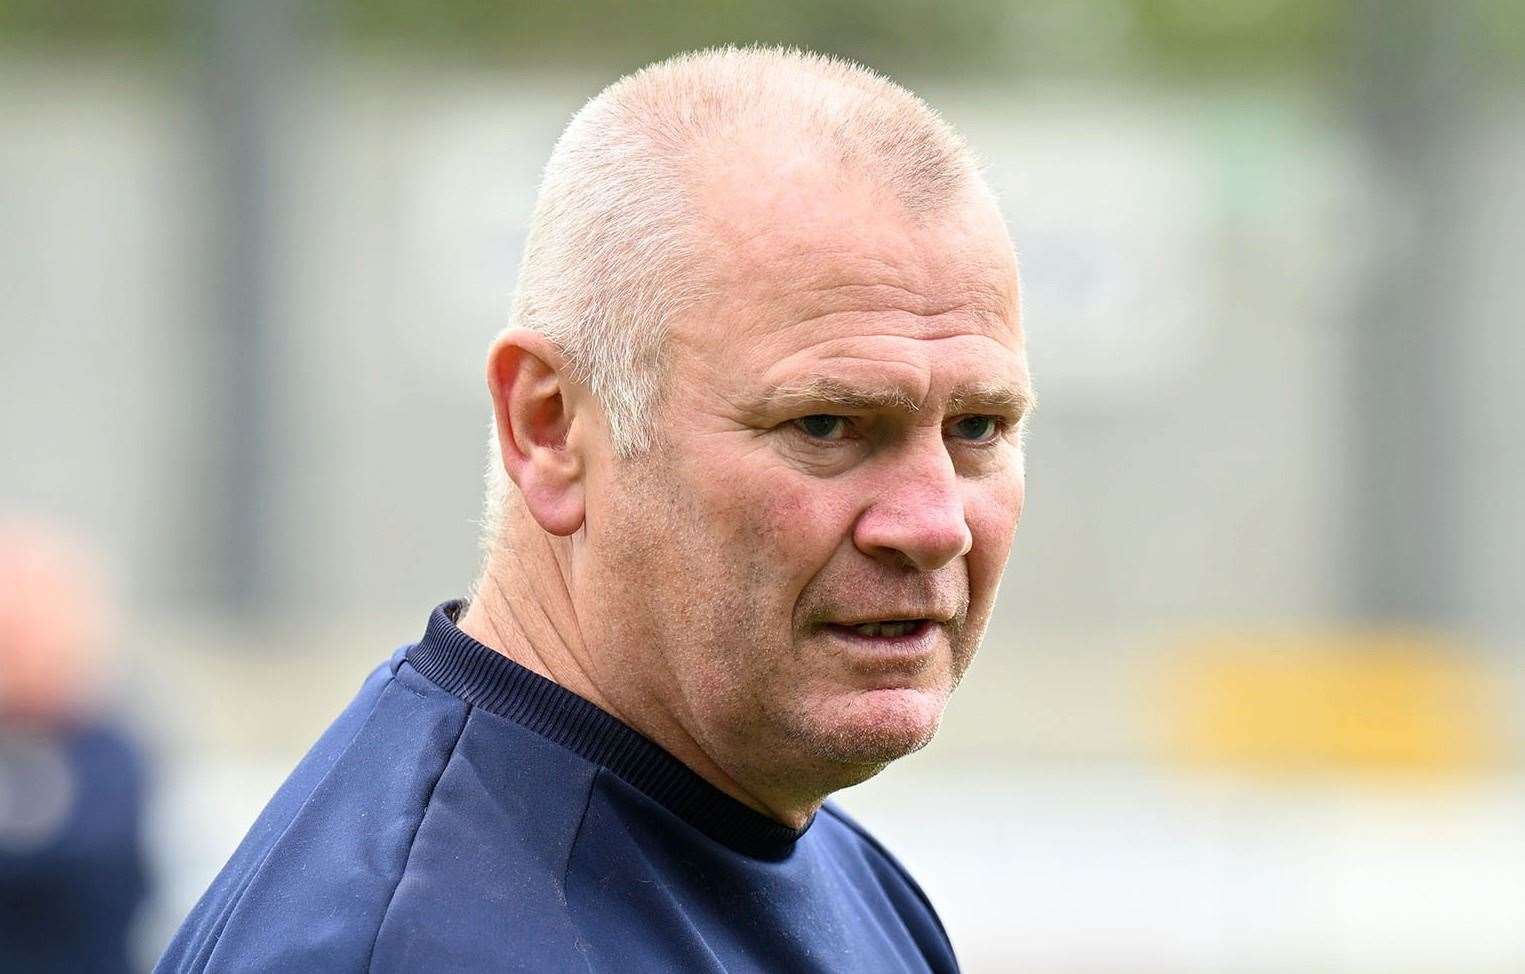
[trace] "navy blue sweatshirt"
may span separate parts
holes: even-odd
[[[133,970],[130,947],[132,923],[149,885],[141,837],[146,771],[140,750],[122,727],[103,719],[43,729],[0,725],[0,971],[33,974],[121,974]],[[38,810],[56,802],[56,818]]]
[[[167,972],[319,971],[728,972],[844,972],[957,971],[950,943],[926,897],[898,863],[862,828],[829,803],[800,831],[784,826],[719,791],[648,739],[591,703],[471,639],[454,624],[459,602],[435,609],[422,642],[399,651],[375,673],[286,781],[175,937],[156,970]]]

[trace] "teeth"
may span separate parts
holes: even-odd
[[[918,624],[914,621],[892,621],[890,622],[861,624],[854,627],[855,632],[861,635],[869,637],[895,637],[905,635],[912,631]]]

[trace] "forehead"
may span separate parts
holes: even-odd
[[[786,373],[830,366],[870,377],[887,369],[920,373],[919,387],[937,383],[941,372],[956,371],[955,381],[1002,381],[1025,387],[1027,379],[1015,257],[998,211],[982,193],[923,218],[906,212],[896,199],[872,183],[842,179],[809,167],[782,165],[766,179],[745,180],[737,174],[753,167],[739,166],[706,185],[712,297],[674,328],[674,344],[712,370],[711,381],[732,385],[787,380]]]

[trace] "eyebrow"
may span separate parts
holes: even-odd
[[[761,397],[760,401],[770,406],[787,408],[824,406],[852,410],[896,409],[908,412],[917,412],[917,404],[901,390],[889,387],[870,387],[853,384],[832,377],[818,376],[771,386]]]
[[[1036,397],[1030,388],[1006,383],[994,383],[960,387],[949,398],[948,412],[953,414],[972,413],[994,413],[1009,416],[1013,422],[1023,422],[1037,405]]]
[[[919,412],[919,405],[902,390],[890,387],[860,386],[825,375],[771,386],[759,399],[760,403],[773,408],[837,408],[851,411],[898,410],[910,413]],[[948,402],[948,413],[993,413],[1007,416],[1014,422],[1021,422],[1037,404],[1032,392],[1024,387],[1002,382],[967,385],[955,389]]]

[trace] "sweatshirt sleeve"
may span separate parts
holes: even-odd
[[[411,846],[433,791],[465,724],[466,706],[448,695],[423,693],[412,670],[384,666],[374,673],[357,696],[287,779],[172,941],[154,971],[168,973],[264,971],[345,971],[366,969],[380,924],[406,867]]]

